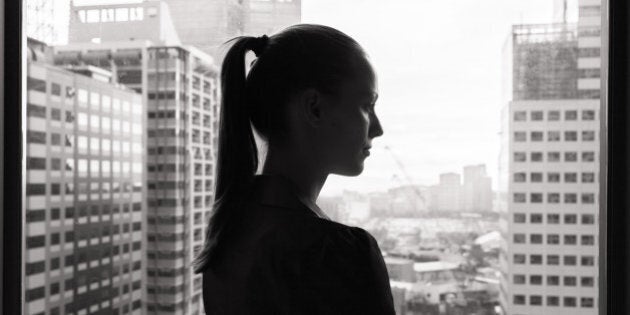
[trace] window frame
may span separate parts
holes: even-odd
[[[602,4],[602,39],[602,49],[608,53],[602,56],[602,86],[607,90],[602,94],[600,143],[601,147],[600,180],[600,216],[599,225],[602,236],[599,241],[600,251],[599,311],[601,315],[630,313],[630,290],[630,232],[626,228],[630,223],[630,214],[623,210],[630,208],[630,151],[627,141],[630,137],[630,110],[626,107],[630,102],[630,90],[629,86],[630,70],[628,63],[630,40],[628,29],[629,3],[625,0],[604,0]],[[21,314],[23,302],[21,277],[22,271],[21,243],[12,240],[21,239],[24,222],[21,211],[4,211],[4,209],[20,209],[24,198],[23,164],[24,157],[21,150],[10,151],[3,148],[24,148],[24,137],[15,137],[16,133],[24,135],[24,120],[21,109],[25,106],[24,92],[25,84],[24,72],[26,63],[22,58],[25,52],[25,36],[22,32],[23,1],[2,1],[0,8],[0,38],[3,44],[0,54],[0,105],[0,169],[2,176],[0,197],[3,209],[0,213],[0,223],[3,227],[0,239],[0,281],[2,285],[2,295],[0,299],[0,314]]]

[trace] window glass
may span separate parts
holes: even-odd
[[[290,0],[214,1],[210,6],[192,1],[167,1],[168,8],[150,1],[25,1],[26,68],[24,154],[25,168],[24,245],[34,246],[23,253],[24,314],[161,313],[202,314],[201,281],[188,264],[204,245],[204,232],[214,204],[222,94],[220,72],[225,50],[222,44],[234,36],[269,36],[291,24],[312,23],[333,26],[355,38],[365,51],[378,77],[376,108],[386,136],[371,139],[370,157],[361,156],[361,176],[329,175],[316,203],[333,221],[367,230],[378,245],[391,281],[397,311],[412,313],[479,314],[598,313],[599,234],[599,186],[606,174],[598,174],[602,119],[611,115],[600,111],[606,79],[605,59],[607,34],[599,1],[547,1],[515,0],[503,3],[476,1]],[[261,167],[267,142],[256,133]],[[423,265],[442,269],[419,277]],[[333,57],[323,65],[337,67]],[[255,64],[248,55],[247,72]],[[460,267],[448,269],[452,261]]]

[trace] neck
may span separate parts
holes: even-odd
[[[311,155],[278,148],[269,147],[264,165],[262,170],[262,174],[267,175],[278,175],[287,179],[295,186],[297,195],[302,201],[315,204],[321,190],[326,180],[328,175],[315,165],[316,164]]]

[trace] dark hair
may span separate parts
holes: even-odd
[[[233,43],[223,61],[221,72],[221,84],[222,98],[219,128],[218,156],[216,176],[215,201],[212,214],[208,224],[204,247],[194,261],[196,273],[203,272],[211,261],[212,254],[219,249],[221,236],[234,224],[233,216],[248,189],[258,167],[258,154],[251,124],[267,142],[280,141],[286,138],[287,126],[285,108],[292,96],[310,87],[327,94],[337,94],[343,82],[358,75],[359,71],[372,71],[364,51],[354,39],[333,28],[321,25],[301,24],[292,26],[270,37],[237,37],[227,43]],[[255,51],[257,57],[247,75],[245,65],[245,53]]]

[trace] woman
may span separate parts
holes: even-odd
[[[355,176],[361,173],[373,139],[384,133],[374,110],[376,95],[375,74],[363,50],[352,38],[333,28],[317,25],[296,25],[270,37],[242,37],[234,39],[222,65],[222,104],[214,211],[210,220],[205,244],[196,261],[196,272],[203,273],[203,296],[206,313],[214,314],[394,314],[392,298],[386,269],[378,246],[373,237],[362,229],[339,224],[328,219],[315,203],[328,174]],[[266,142],[268,149],[261,175],[255,175],[258,167],[258,154],[251,125]],[[245,54],[251,50],[257,57],[248,74],[245,68]]]

